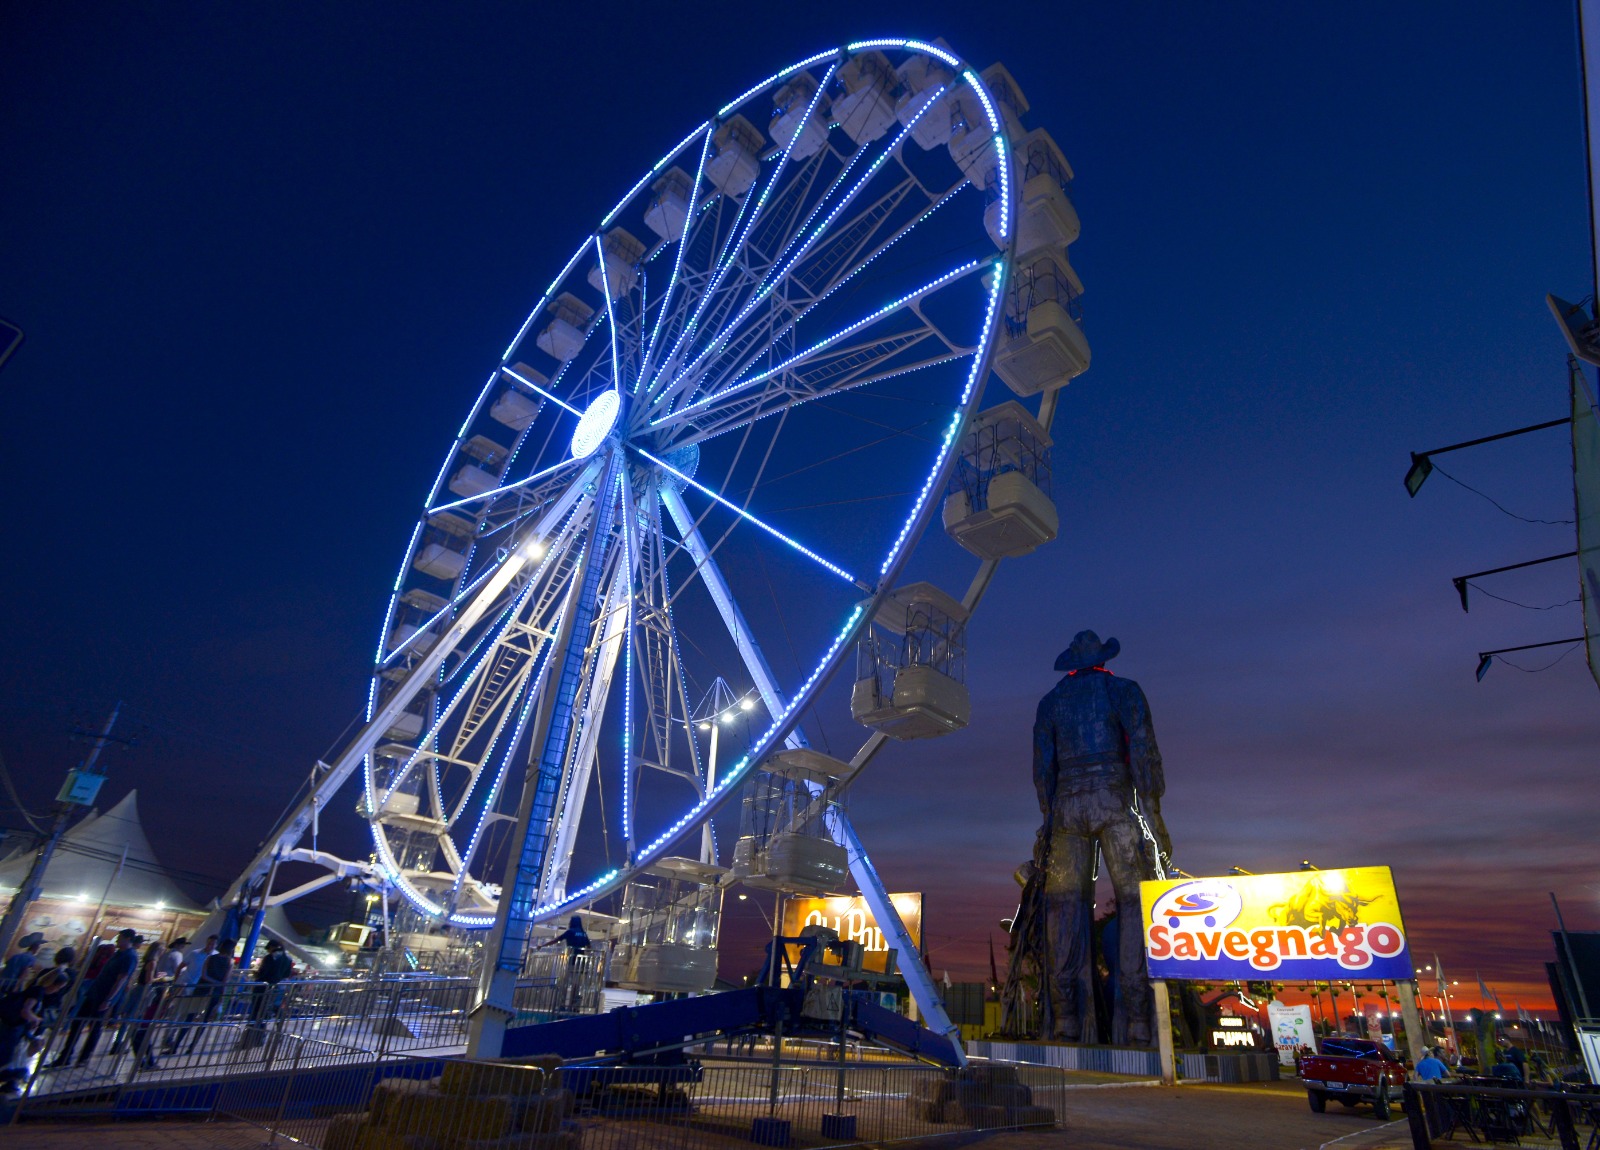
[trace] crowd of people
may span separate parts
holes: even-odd
[[[133,929],[123,929],[110,941],[99,941],[79,970],[79,956],[71,946],[57,949],[48,964],[42,958],[45,936],[36,932],[21,939],[15,953],[0,967],[0,1094],[19,1094],[37,1057],[47,1054],[46,1070],[88,1064],[108,1030],[112,1033],[110,1055],[133,1055],[144,1069],[159,1069],[160,1059],[180,1052],[188,1038],[191,1052],[224,1003],[224,991],[240,972],[235,955],[238,940],[211,935],[201,947],[180,936],[169,943],[144,939]],[[258,1041],[273,1003],[273,988],[294,974],[294,963],[279,941],[271,939],[251,976],[249,1024],[242,1042]],[[153,1035],[164,1032],[160,1050],[155,1049]]]

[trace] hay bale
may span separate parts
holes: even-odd
[[[1019,1083],[1018,1070],[1017,1066],[1006,1064],[973,1062],[961,1071],[960,1078],[964,1081],[992,1086],[1013,1086]]]
[[[437,1094],[436,1080],[385,1078],[374,1084],[369,1102],[369,1126],[392,1124],[396,1117],[404,1114],[413,1100],[420,1096]]]
[[[514,1122],[517,1130],[538,1134],[557,1132],[574,1107],[575,1101],[571,1092],[563,1089],[558,1089],[518,1100]]]
[[[361,1135],[367,1124],[367,1113],[361,1112],[335,1115],[330,1121],[324,1135],[323,1146],[325,1150],[360,1150]]]

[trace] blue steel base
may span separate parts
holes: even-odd
[[[804,985],[781,988],[760,986],[633,1007],[622,1007],[606,1013],[511,1029],[506,1034],[501,1056],[508,1059],[550,1053],[568,1060],[605,1063],[633,1062],[714,1039],[773,1032],[781,1021],[785,1037],[813,1036],[834,1040],[840,1027],[837,1021],[808,1022],[800,1016]],[[851,1032],[923,1061],[951,1067],[959,1066],[957,1053],[950,1040],[868,1000],[864,993],[846,996]]]

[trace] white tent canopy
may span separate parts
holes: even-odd
[[[107,905],[149,907],[199,912],[191,897],[175,884],[155,856],[138,814],[136,789],[105,813],[92,812],[64,834],[45,872],[41,897],[97,903],[110,887]],[[15,892],[23,884],[35,856],[29,850],[0,861],[0,891]],[[127,853],[120,875],[116,870],[125,848]]]

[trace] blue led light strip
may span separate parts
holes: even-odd
[[[574,458],[569,458],[559,463],[527,477],[519,481],[447,504],[428,509],[429,516],[516,490],[549,476],[581,460]]]
[[[889,145],[882,151],[850,190],[785,263],[788,250],[779,253],[774,265],[782,265],[763,280],[763,285],[733,320],[724,326],[725,331],[732,331],[765,299],[811,249],[842,211],[849,206],[890,156],[895,154],[920,118],[945,91],[941,86],[932,98],[923,105]],[[727,345],[725,340],[703,351],[673,382],[673,386],[682,381],[710,355]],[[811,221],[832,193],[831,188],[829,193],[820,199],[798,231],[797,236],[805,233]],[[837,179],[841,183],[853,164],[867,150],[863,147],[852,155]]]
[[[602,221],[601,228],[608,227],[627,204],[644,186],[649,180],[675,159],[692,141],[697,134],[710,128],[709,120],[695,129],[689,134],[665,156],[660,159],[618,202]]]
[[[622,737],[622,828],[626,853],[630,855],[633,838],[632,796],[633,758],[631,739],[633,728],[632,701],[633,660],[634,555],[633,546],[633,506],[627,468],[623,467],[619,476],[619,499],[621,503],[624,551],[619,562],[626,568],[627,588],[626,617],[622,639],[624,658],[624,715]]]
[[[507,375],[571,413],[581,418],[584,413],[556,396],[552,393],[527,379],[510,367],[502,366],[501,370]]]
[[[594,239],[601,275],[603,293],[605,297],[607,321],[610,338],[611,359],[613,370],[613,388],[620,396],[621,386],[616,323],[605,253],[601,236],[597,234]]]
[[[637,453],[706,495],[713,500],[778,539],[846,581],[857,586],[864,586],[848,572],[725,498],[713,490],[640,448],[633,447]]]
[[[725,250],[716,272],[700,300],[684,334],[688,334],[696,328],[706,309],[712,301],[759,217],[771,193],[786,170],[792,149],[814,114],[817,106],[834,74],[836,66],[829,66],[821,84],[813,94],[798,128],[783,150],[748,219],[743,221],[742,228],[736,223],[733,234],[738,237]],[[681,336],[673,352],[684,343]]]
[[[851,325],[820,341],[789,359],[758,375],[733,382],[721,390],[650,422],[652,427],[675,419],[723,398],[731,393],[756,385],[784,372],[798,363],[874,323],[907,304],[982,266],[984,261],[973,260],[963,264],[933,281],[907,294]]]
[[[641,370],[636,390],[649,376],[651,358],[668,312],[671,299],[679,280],[684,252],[688,244],[691,230],[699,220],[699,213],[696,209],[700,186],[712,136],[709,123],[705,128],[705,136],[694,180],[689,192],[688,210],[684,223],[684,230],[677,247],[672,275],[662,299],[657,320],[641,362]]]

